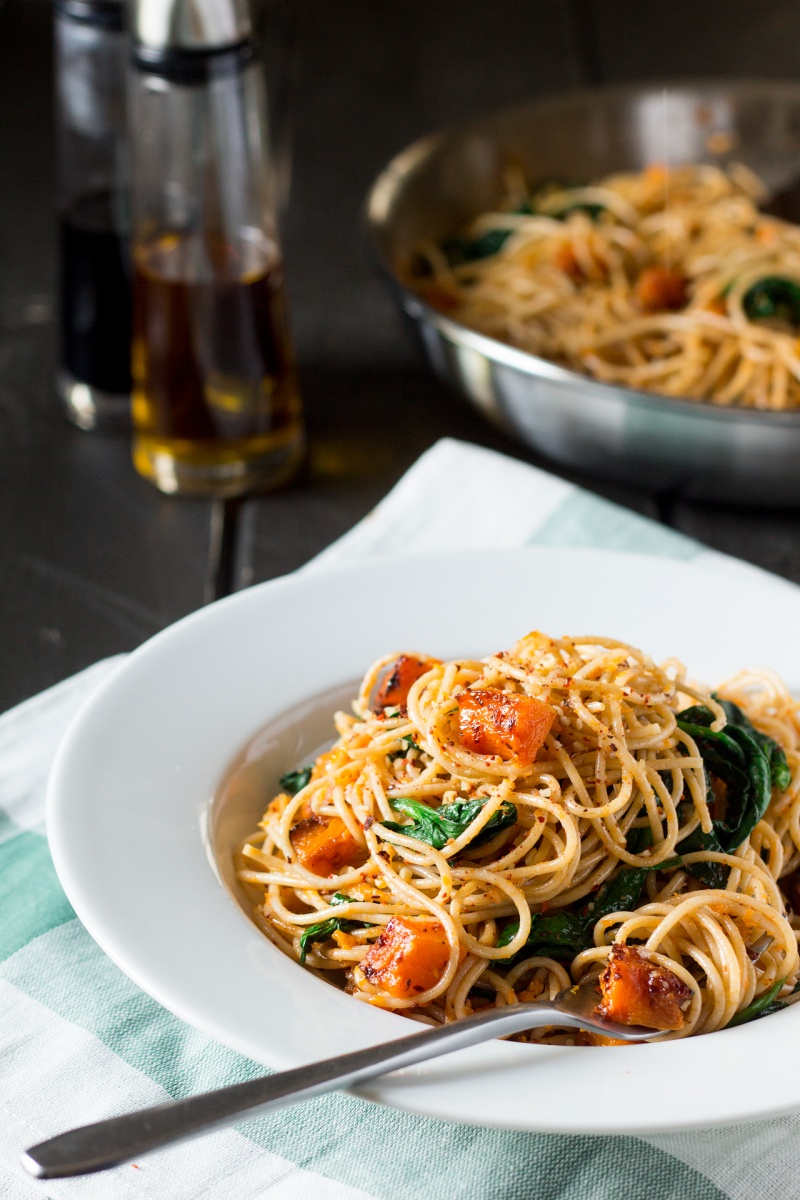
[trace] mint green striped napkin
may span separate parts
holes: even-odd
[[[642,1137],[587,1137],[522,1134],[455,1125],[389,1111],[347,1095],[334,1095],[83,1180],[36,1183],[17,1164],[23,1148],[69,1126],[247,1078],[264,1070],[183,1024],[137,988],[96,946],[75,917],[56,879],[43,829],[46,778],[57,744],[81,703],[118,667],[120,659],[106,660],[0,717],[0,1200],[82,1197],[100,1200],[533,1200],[713,1200],[800,1199],[797,1117],[721,1130]],[[387,553],[532,544],[608,547],[683,559],[699,559],[732,576],[754,570],[535,469],[479,448],[447,440],[427,452],[374,512],[305,569],[316,569]]]

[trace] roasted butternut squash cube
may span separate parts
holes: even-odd
[[[639,1025],[662,1030],[676,1030],[682,1028],[685,1021],[684,1011],[692,996],[690,988],[671,971],[646,959],[635,947],[615,943],[606,966],[599,979],[602,1000],[596,1010],[601,1016],[625,1025]]]
[[[642,309],[646,312],[654,312],[666,310],[679,310],[687,304],[687,277],[679,270],[656,265],[645,268],[640,274],[635,285],[635,295]]]
[[[371,947],[361,964],[363,975],[373,985],[399,999],[411,999],[433,987],[441,978],[448,964],[450,951],[443,926],[438,921],[392,917]]]
[[[415,682],[435,665],[437,660],[423,660],[407,655],[401,655],[389,668],[376,694],[373,708],[376,713],[380,713],[387,707],[395,707],[406,716],[406,705],[409,691]]]
[[[576,282],[581,282],[586,278],[571,243],[567,241],[562,243],[556,251],[554,259],[554,265]]]
[[[360,865],[366,859],[366,851],[354,838],[341,818],[313,815],[297,823],[291,828],[289,837],[296,856],[301,865],[316,875],[325,876],[340,872],[344,867]]]
[[[288,793],[282,792],[275,796],[268,806],[267,813],[270,817],[279,817],[285,809],[291,798]]]
[[[502,692],[496,689],[475,689],[462,692],[457,696],[459,734],[462,745],[470,751],[484,755],[493,755],[525,765],[532,764],[539,750],[544,743],[555,718],[555,710],[545,702],[523,695]]]
[[[312,768],[310,779],[317,780],[323,777],[328,771],[334,772],[344,765],[348,758],[347,751],[342,747],[333,747],[332,749],[318,756]]]

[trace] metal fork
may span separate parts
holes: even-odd
[[[312,1098],[329,1091],[352,1086],[363,1081],[495,1038],[549,1025],[593,1031],[628,1042],[647,1041],[664,1032],[637,1026],[623,1026],[595,1014],[600,997],[595,981],[562,991],[554,999],[491,1009],[453,1023],[348,1054],[73,1129],[29,1148],[21,1159],[27,1171],[43,1180],[102,1171],[163,1147]]]

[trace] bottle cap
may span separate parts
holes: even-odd
[[[172,52],[212,52],[239,45],[251,36],[252,30],[248,0],[133,0],[133,28],[139,56],[158,56]]]
[[[80,23],[116,31],[124,29],[126,16],[124,0],[56,0],[55,8],[58,14]]]

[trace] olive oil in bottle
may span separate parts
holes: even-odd
[[[301,410],[285,317],[282,266],[275,250],[249,242],[245,256],[219,244],[205,245],[198,239],[166,236],[150,246],[137,247],[134,278],[133,409],[136,432],[135,466],[164,490],[171,490],[170,472],[174,472],[181,491],[207,491],[211,476],[215,494],[231,494],[276,484],[293,473],[302,441]]]

